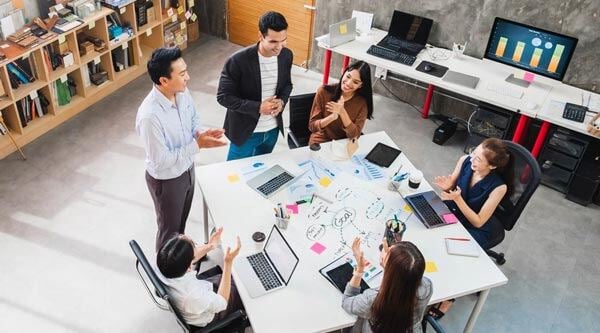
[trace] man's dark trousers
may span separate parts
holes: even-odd
[[[158,229],[156,239],[156,249],[157,253],[165,242],[174,235],[180,234],[184,234],[187,219],[189,214],[194,193],[195,174],[193,165],[179,177],[164,180],[156,179],[151,176],[146,171],[146,182],[154,203],[157,220]]]

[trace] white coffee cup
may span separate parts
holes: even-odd
[[[417,170],[410,172],[408,186],[409,184],[409,188],[413,189],[417,189],[419,187],[423,177],[423,173],[421,171]]]

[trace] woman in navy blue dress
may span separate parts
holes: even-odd
[[[513,158],[505,144],[500,139],[488,138],[481,143],[470,155],[466,155],[460,158],[452,174],[445,176],[437,176],[434,182],[436,186],[442,190],[440,196],[479,245],[485,249],[489,243],[491,232],[491,225],[487,223],[504,197],[510,195],[513,176]],[[431,309],[430,314],[439,319],[447,312],[453,300],[440,303]]]

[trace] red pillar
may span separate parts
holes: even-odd
[[[342,73],[345,71],[349,64],[349,62],[350,58],[348,56],[344,56],[343,58]]]
[[[534,157],[537,158],[542,148],[549,130],[551,125],[549,122],[544,121],[542,124],[531,152]]]
[[[324,85],[328,84],[330,69],[331,61],[331,57],[332,53],[331,50],[325,50],[324,64],[323,71],[323,75],[322,84]]]
[[[528,126],[527,126],[529,122],[529,117],[526,116],[522,114],[520,117],[518,122],[513,136],[512,141],[516,143],[520,143],[523,138],[524,135]]]
[[[431,84],[429,84],[428,89],[426,94],[426,98],[422,109],[422,118],[427,119],[432,99],[435,86]]]

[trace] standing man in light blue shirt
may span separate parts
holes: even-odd
[[[138,110],[136,121],[136,130],[143,142],[146,153],[145,164],[147,185],[153,200],[157,217],[158,230],[156,238],[156,248],[157,252],[168,239],[177,234],[183,234],[193,198],[195,177],[194,172],[194,156],[200,149],[222,146],[227,143],[223,139],[224,129],[214,129],[202,130],[198,113],[194,107],[192,98],[186,86],[190,78],[179,48],[160,48],[154,51],[147,65],[147,70],[155,86],[142,103]]]

